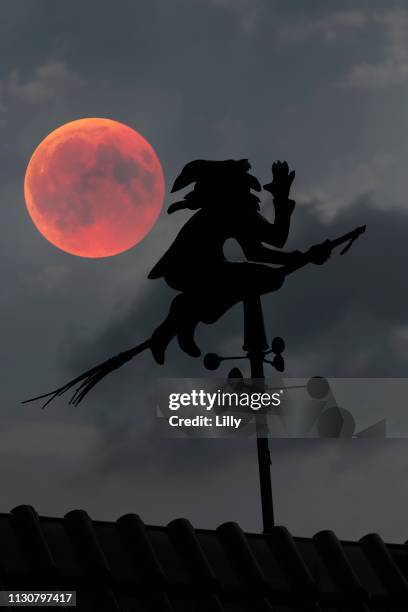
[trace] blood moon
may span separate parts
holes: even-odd
[[[98,258],[116,255],[136,245],[148,234],[158,217],[163,205],[165,185],[161,164],[151,145],[137,132],[126,125],[113,120],[101,118],[84,118],[64,124],[49,134],[36,148],[30,160],[25,174],[24,191],[27,208],[32,220],[39,231],[50,243],[71,254],[83,257]]]

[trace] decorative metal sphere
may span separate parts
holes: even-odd
[[[238,368],[234,367],[236,368],[232,368],[228,375],[228,379],[231,380],[239,379],[243,379],[243,375],[240,369]]]
[[[280,355],[285,349],[285,344],[284,340],[280,337],[275,337],[272,341],[271,348],[274,353]]]
[[[310,396],[316,399],[323,399],[328,395],[330,391],[330,387],[328,381],[324,377],[320,377],[316,376],[309,379],[307,386],[307,390]]]
[[[218,355],[214,353],[207,353],[204,358],[204,365],[206,369],[211,370],[216,370],[219,366],[222,360],[222,358]]]
[[[273,360],[273,365],[277,371],[282,372],[283,372],[285,367],[285,363],[283,357],[280,355],[276,355]]]

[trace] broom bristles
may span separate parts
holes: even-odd
[[[109,359],[94,367],[62,386],[50,392],[22,401],[23,404],[32,402],[41,399],[48,398],[42,407],[44,409],[51,401],[65,393],[79,384],[69,402],[72,405],[77,406],[97,383],[110,373],[122,366],[134,357],[150,347],[151,340],[149,339],[142,343]]]

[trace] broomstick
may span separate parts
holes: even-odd
[[[115,370],[119,368],[139,354],[151,347],[151,337],[140,344],[117,355],[112,357],[82,374],[64,385],[52,391],[30,399],[23,401],[23,404],[35,401],[41,399],[48,398],[41,408],[44,408],[54,399],[62,395],[66,392],[77,386],[69,403],[77,407],[91,389],[106,376]],[[328,241],[328,246],[332,249],[345,243],[348,243],[345,248],[341,251],[341,255],[345,254],[360,235],[365,232],[366,225],[359,227],[348,233],[336,239]],[[309,262],[306,257],[304,261],[291,265],[285,266],[285,274],[287,275],[300,268],[306,265]]]

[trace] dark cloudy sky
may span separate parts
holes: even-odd
[[[1,276],[2,363],[0,452],[1,512],[21,503],[33,504],[41,514],[58,515],[81,506],[94,518],[113,519],[130,510],[139,513],[146,522],[163,524],[182,515],[200,527],[213,527],[226,520],[236,520],[248,531],[261,529],[254,441],[158,440],[151,424],[152,408],[146,399],[162,371],[147,354],[105,380],[79,408],[68,407],[63,399],[42,412],[36,404],[22,406],[19,401],[54,387],[105,358],[144,339],[165,314],[172,292],[159,281],[148,281],[145,276],[189,215],[181,212],[169,218],[164,212],[150,235],[137,247],[119,256],[101,260],[80,259],[57,250],[39,234],[26,213],[22,188],[25,169],[33,149],[49,132],[64,122],[87,116],[110,117],[134,127],[153,145],[163,165],[167,188],[185,163],[196,158],[249,158],[260,181],[270,180],[271,161],[285,158],[297,171],[293,194],[298,202],[289,248],[303,248],[320,239],[335,236],[366,222],[367,234],[344,259],[337,256],[324,268],[313,267],[288,280],[281,292],[264,300],[269,335],[281,334],[287,341],[287,376],[405,377],[408,358],[408,319],[405,259],[408,230],[407,176],[408,150],[408,13],[406,2],[378,1],[174,0],[57,2],[50,0],[0,2],[0,94]],[[323,528],[333,528],[341,537],[356,538],[373,530],[398,543],[408,538],[407,507],[408,440],[290,441],[273,441],[273,479],[277,521],[298,535],[309,535]],[[212,329],[201,327],[198,336],[202,349],[234,352],[240,349],[241,314],[238,307]],[[167,376],[203,376],[201,361],[189,359],[172,346]],[[264,212],[271,215],[270,203],[266,198]]]

